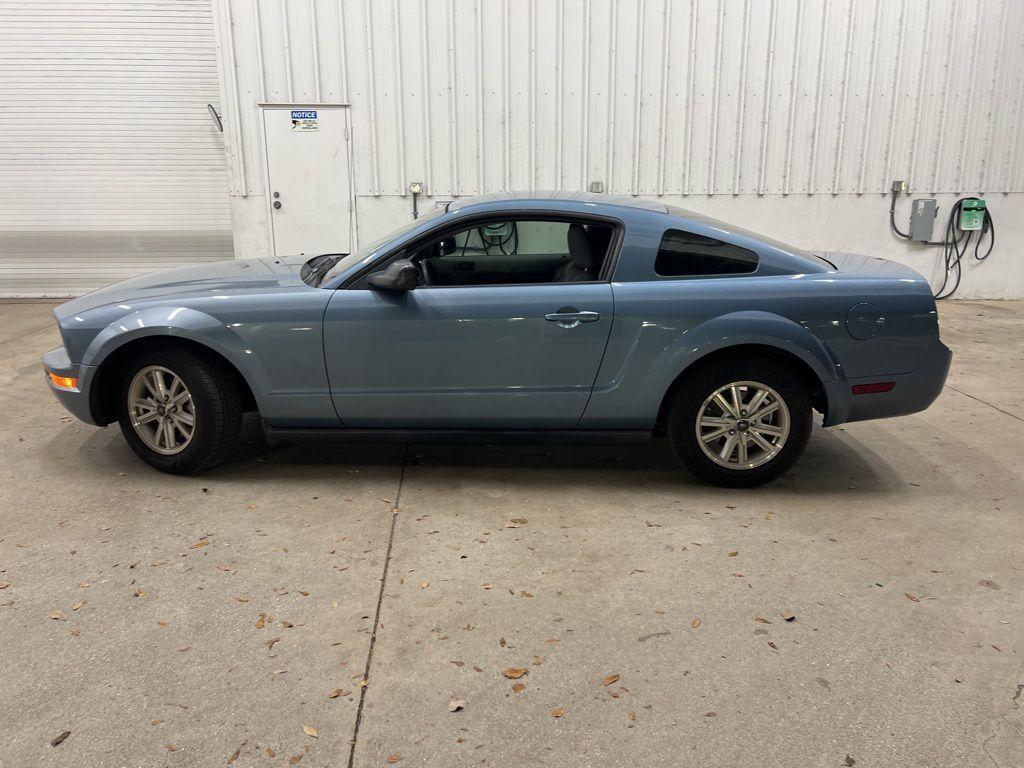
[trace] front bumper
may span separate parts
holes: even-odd
[[[936,338],[926,349],[914,370],[910,373],[895,375],[879,375],[833,382],[828,386],[829,410],[824,426],[832,426],[848,422],[906,415],[924,410],[932,404],[941,392],[946,380],[952,359],[952,351]],[[896,384],[891,391],[882,393],[853,395],[851,390],[854,385],[871,383],[890,380]]]
[[[90,386],[97,367],[72,363],[64,347],[58,347],[43,355],[42,362],[47,383],[59,402],[74,416],[84,422],[93,425],[98,425],[93,415],[90,400]],[[73,388],[58,386],[51,380],[49,373],[62,377],[69,377],[77,380],[77,386]]]

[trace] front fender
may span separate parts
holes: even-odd
[[[108,325],[95,336],[82,355],[82,364],[97,367],[120,347],[137,339],[148,337],[165,337],[185,339],[209,348],[228,360],[240,373],[256,396],[268,390],[269,378],[258,357],[252,354],[245,342],[236,332],[217,319],[201,311],[185,307],[154,307],[124,315]]]

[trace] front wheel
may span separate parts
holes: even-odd
[[[242,422],[243,408],[238,388],[224,365],[179,348],[166,348],[143,353],[122,371],[119,395],[119,421],[123,435],[135,453],[145,462],[162,471],[178,474],[198,471],[220,462],[238,442]]]
[[[774,480],[793,464],[803,451],[809,438],[812,422],[810,395],[802,382],[782,365],[772,360],[742,362],[725,360],[697,372],[677,392],[670,411],[668,429],[673,448],[680,461],[697,477],[710,484],[731,487],[752,487]]]

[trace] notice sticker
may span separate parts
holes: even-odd
[[[316,110],[291,110],[291,131],[318,131],[318,118]]]

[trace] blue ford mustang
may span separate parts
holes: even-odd
[[[940,340],[935,303],[925,278],[893,262],[851,254],[808,253],[709,218],[655,202],[596,194],[497,194],[462,200],[422,217],[352,254],[231,261],[153,273],[73,300],[55,309],[64,344],[42,357],[50,386],[69,411],[92,425],[118,422],[127,441],[144,461],[166,472],[198,471],[223,459],[237,441],[244,411],[257,411],[270,442],[313,438],[508,441],[524,438],[608,443],[666,433],[680,461],[701,479],[725,486],[754,486],[776,477],[796,461],[811,434],[813,408],[823,414],[823,425],[919,412],[938,397],[952,356]]]

